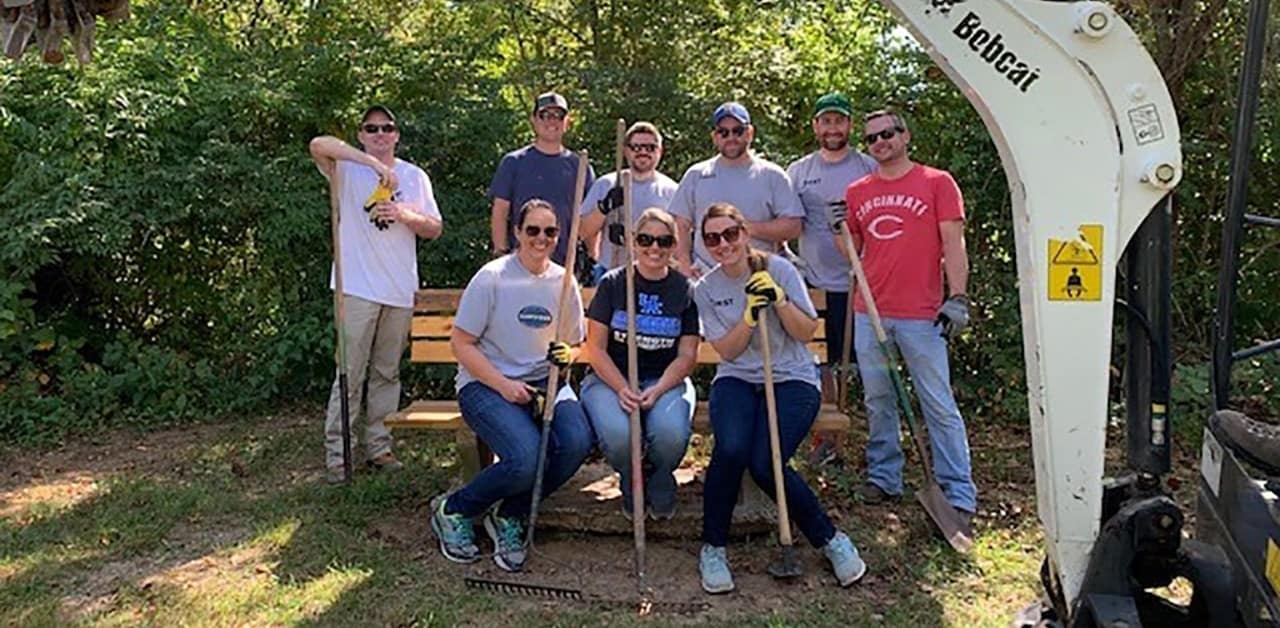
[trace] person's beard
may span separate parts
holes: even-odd
[[[828,151],[837,152],[845,149],[848,145],[848,136],[826,136],[822,138],[822,147]]]

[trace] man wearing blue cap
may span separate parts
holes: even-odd
[[[700,239],[692,234],[708,207],[715,203],[728,203],[737,208],[747,220],[753,246],[765,251],[777,251],[778,244],[801,235],[805,213],[784,170],[777,164],[755,156],[750,149],[755,133],[748,111],[741,103],[731,101],[720,105],[711,116],[711,137],[718,151],[718,155],[690,167],[683,176],[668,209],[681,225],[677,257],[681,271],[694,278],[715,265]]]

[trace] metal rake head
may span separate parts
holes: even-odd
[[[574,600],[583,600],[583,593],[577,589],[493,580],[479,578],[467,577],[464,580],[467,587],[494,593],[553,599]]]

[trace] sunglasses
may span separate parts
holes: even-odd
[[[727,138],[731,135],[738,137],[744,136],[747,131],[748,127],[744,125],[731,128],[719,127],[718,125],[715,129],[715,133],[721,138]]]
[[[567,112],[556,109],[545,109],[536,113],[536,117],[540,120],[545,121],[553,120],[558,121],[564,120],[567,116]]]
[[[675,244],[675,237],[672,235],[665,235],[655,236],[648,234],[640,233],[635,236],[635,241],[636,245],[642,248],[646,248],[651,246],[656,243],[661,249],[671,249]]]
[[[638,153],[654,153],[658,150],[659,145],[655,143],[631,143],[626,146],[631,150]]]
[[[863,138],[867,146],[873,144],[879,140],[887,140],[891,139],[897,135],[904,132],[903,128],[895,126],[876,133],[865,134]]]
[[[377,124],[369,123],[361,126],[363,131],[368,134],[377,134],[378,132],[389,134],[396,132],[397,128],[394,123]]]
[[[702,234],[703,243],[707,248],[712,248],[720,245],[722,240],[727,243],[732,244],[738,240],[742,232],[742,226],[737,225],[725,229],[720,232],[711,232],[704,230]]]
[[[544,233],[547,238],[552,239],[556,238],[559,230],[558,227],[554,226],[541,227],[534,225],[527,225],[522,229],[526,236],[532,238]]]

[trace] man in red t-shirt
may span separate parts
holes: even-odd
[[[967,295],[968,264],[963,233],[964,210],[961,192],[949,173],[911,161],[907,155],[911,134],[900,115],[881,109],[865,116],[864,138],[867,151],[878,163],[877,171],[851,184],[846,192],[848,223],[890,344],[897,346],[909,371],[920,401],[930,437],[936,480],[952,504],[970,517],[976,508],[976,489],[971,478],[970,454],[964,422],[957,407],[951,387],[946,339],[957,337],[969,323]],[[900,444],[899,412],[892,381],[859,293],[855,301],[855,344],[869,418],[868,479],[857,492],[866,503],[888,502],[901,496],[903,456]],[[837,244],[846,255],[843,237]],[[845,216],[833,216],[834,221],[845,220]]]

